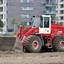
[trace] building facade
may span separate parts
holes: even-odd
[[[57,5],[56,8],[57,12],[56,10],[57,14],[56,12],[56,18],[57,22],[63,22],[64,24],[64,0],[56,0]]]
[[[43,8],[42,7],[43,14],[50,15],[51,15],[52,19],[52,22],[55,22],[56,18],[56,0],[42,0]]]
[[[40,16],[44,14],[49,15],[51,15],[52,19],[53,22],[55,19],[56,9],[56,5],[55,7],[56,3],[56,0],[0,0],[0,16],[3,21],[5,25],[5,27],[4,27],[7,32],[11,32],[15,30],[13,29],[17,27],[16,26],[12,24],[12,20],[14,20],[14,18],[17,24],[21,24],[21,22],[26,22],[26,25],[31,25],[32,17],[35,16]],[[15,31],[17,30],[16,28]]]
[[[4,23],[4,27],[2,28],[0,28],[0,32],[4,32],[3,33],[7,32],[7,25],[6,18],[7,20],[6,11],[6,0],[0,0],[0,18],[3,22]]]

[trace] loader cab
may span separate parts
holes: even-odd
[[[51,19],[50,15],[42,15],[40,23],[39,32],[40,33],[46,34],[50,34],[51,32]]]
[[[43,34],[41,33],[46,34],[50,34],[51,32],[51,19],[50,15],[43,15],[39,17],[33,17],[33,22],[32,26],[35,27],[39,27],[39,34]]]

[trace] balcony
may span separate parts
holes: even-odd
[[[46,14],[56,14],[56,12],[54,11],[46,11],[45,15]]]
[[[43,2],[41,3],[47,7],[56,6],[56,4],[54,3],[49,3]]]
[[[47,6],[46,7],[56,6],[56,4],[49,3],[45,5]]]

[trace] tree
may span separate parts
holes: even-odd
[[[4,24],[2,20],[0,18],[0,27],[3,28]]]
[[[14,32],[15,30],[16,20],[14,19],[10,22],[12,23],[14,27]]]
[[[26,28],[27,24],[26,26],[26,22],[21,22],[20,26],[21,25],[25,26],[23,27]]]
[[[16,24],[16,20],[14,19],[10,22],[12,22],[12,24]]]
[[[11,23],[12,23],[14,27],[14,32],[17,26],[17,29],[19,29],[19,26],[22,25],[23,25],[25,29],[27,25],[26,26],[26,22],[17,23],[15,18],[13,19],[12,19]]]
[[[16,31],[16,29],[18,29],[19,25],[16,21],[15,17],[14,19],[12,19],[11,23],[12,23],[14,27],[14,31]],[[16,27],[17,27],[18,28],[16,28]]]

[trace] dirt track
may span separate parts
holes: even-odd
[[[19,53],[10,52],[6,52],[0,51],[0,64],[64,64],[64,52],[53,52],[39,53],[21,53],[17,54]]]

